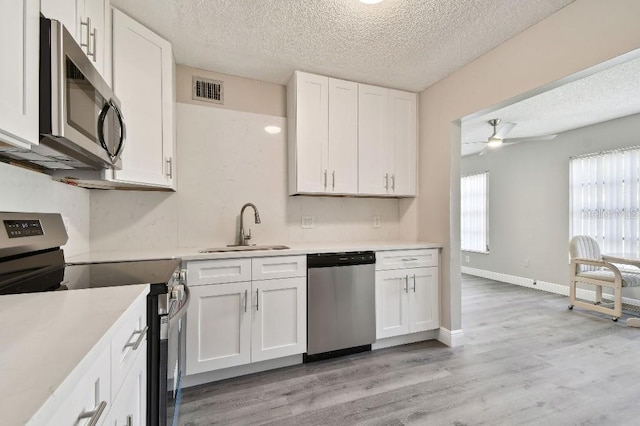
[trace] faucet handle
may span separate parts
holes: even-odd
[[[252,236],[251,232],[251,228],[250,230],[249,228],[248,233],[244,238],[246,242],[247,241],[250,240]]]

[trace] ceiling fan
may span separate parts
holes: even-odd
[[[479,155],[483,155],[488,148],[495,148],[504,145],[509,145],[522,142],[533,141],[551,140],[558,136],[554,134],[552,135],[517,138],[506,138],[506,137],[516,125],[516,123],[505,122],[498,130],[498,126],[502,121],[499,119],[492,119],[487,121],[488,124],[493,127],[493,132],[489,138],[486,141],[470,142],[465,143],[465,145],[470,144],[485,144],[486,146],[483,150],[479,152]]]

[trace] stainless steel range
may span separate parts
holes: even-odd
[[[64,254],[61,248],[67,241],[68,237],[61,216],[57,214],[35,213],[14,213],[0,212],[0,295],[122,286],[149,283],[151,290],[147,298],[147,425],[177,424],[179,409],[181,377],[185,370],[184,366],[186,342],[185,337],[186,313],[189,300],[189,292],[180,268],[180,261],[173,259],[142,261],[75,264],[65,264]]]

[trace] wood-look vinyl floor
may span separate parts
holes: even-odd
[[[465,346],[451,349],[438,342],[430,341],[265,372],[186,389],[183,396],[180,425],[354,425],[520,425],[640,425],[640,329],[626,327],[623,320],[615,323],[606,317],[577,309],[568,311],[566,297],[470,276],[462,276],[462,315]]]

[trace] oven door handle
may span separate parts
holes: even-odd
[[[182,300],[182,306],[177,311],[173,313],[169,312],[169,329],[173,328],[179,319],[183,317],[186,313],[191,297],[189,289],[186,285],[183,288],[184,293],[184,297]]]

